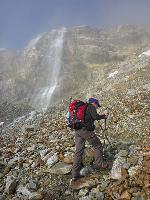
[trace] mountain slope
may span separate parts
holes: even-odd
[[[149,49],[150,35],[150,29],[146,27],[121,26],[116,28],[103,30],[84,26],[67,29],[63,28],[57,30],[53,30],[47,33],[43,33],[35,38],[21,51],[9,59],[4,54],[5,51],[0,52],[1,58],[0,67],[1,71],[0,98],[1,103],[8,101],[9,103],[14,104],[24,102],[34,109],[40,110],[45,109],[50,105],[53,105],[61,101],[64,97],[69,98],[72,94],[77,94],[85,88],[90,88],[96,78],[97,70],[100,70],[99,80],[103,80],[103,76],[106,70],[107,72],[115,70],[117,64],[131,57],[136,57],[144,51]]]

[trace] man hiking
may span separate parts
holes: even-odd
[[[85,142],[87,141],[91,144],[94,149],[94,158],[95,160],[93,164],[94,169],[106,169],[108,168],[108,164],[107,163],[103,161],[103,150],[102,143],[94,132],[95,127],[94,125],[94,121],[97,120],[105,119],[108,117],[108,113],[107,113],[100,115],[97,113],[96,109],[99,107],[101,107],[98,100],[94,98],[89,98],[88,102],[87,103],[87,107],[85,112],[84,121],[84,125],[81,129],[77,130],[75,130],[75,145],[76,147],[74,159],[72,170],[72,180],[74,181],[81,177],[80,175],[80,171],[82,167],[82,157],[84,152],[85,146]]]

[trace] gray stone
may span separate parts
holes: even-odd
[[[120,179],[122,175],[121,174],[121,169],[124,163],[126,163],[126,159],[127,158],[123,157],[118,156],[116,160],[114,161],[111,171],[111,178],[114,179]]]
[[[85,197],[80,197],[79,200],[92,200],[90,196],[83,196]]]
[[[95,195],[97,196],[97,200],[103,200],[104,198],[104,193],[103,192],[99,192]]]
[[[20,200],[20,198],[18,197],[14,197],[10,200]]]
[[[12,194],[14,193],[16,189],[17,183],[16,179],[12,180],[10,180],[6,182],[5,191],[5,193]]]
[[[137,171],[138,170],[142,167],[139,165],[135,165],[137,166],[133,166],[128,169],[128,172],[131,177],[135,175]]]
[[[4,175],[2,174],[4,173],[0,173],[0,179],[3,178]]]
[[[0,195],[0,200],[5,200],[7,198],[3,195]]]
[[[42,160],[47,153],[48,151],[48,149],[43,149],[45,150],[40,150],[40,153],[39,151],[41,158]]]
[[[143,85],[143,88],[147,90],[148,91],[150,91],[150,83]]]
[[[107,187],[110,182],[111,181],[104,181],[99,185],[101,186],[99,186],[101,191],[104,191],[106,187]]]
[[[67,190],[65,191],[65,195],[68,195],[66,196],[71,195],[71,191],[70,190]]]
[[[27,188],[32,191],[32,190],[35,191],[37,190],[37,187],[36,182],[35,184],[32,180],[28,182],[30,183],[27,184]]]
[[[120,150],[118,154],[115,156],[116,158],[120,156],[121,157],[127,157],[128,153],[128,151],[126,150]]]
[[[20,185],[17,190],[17,194],[20,195],[24,195],[28,197],[32,194],[31,193],[28,189],[29,188],[23,187],[25,186]]]
[[[17,160],[21,159],[17,156],[15,156],[15,157],[9,160],[8,165],[10,167],[11,167],[17,162],[19,161]]]
[[[22,127],[22,131],[23,133],[27,132],[31,132],[35,131],[35,125],[23,125]]]
[[[83,168],[80,170],[80,175],[85,176],[87,176],[91,174],[94,170],[91,166],[87,166]]]
[[[89,190],[86,188],[84,189],[82,189],[80,190],[78,195],[81,196],[86,196],[88,194]]]
[[[60,162],[54,165],[54,166],[49,169],[49,172],[53,174],[58,174],[59,175],[63,174],[67,174],[71,171],[72,165],[63,163],[64,162]]]
[[[39,200],[43,199],[43,195],[42,194],[37,192],[34,192],[30,194],[29,199],[30,200]]]
[[[131,96],[136,94],[138,92],[136,90],[132,89],[128,89],[127,94],[127,95]]]
[[[56,152],[55,154],[48,158],[47,163],[48,167],[52,167],[54,164],[58,162],[59,158],[58,159],[58,154]]]

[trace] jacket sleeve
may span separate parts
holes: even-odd
[[[97,112],[95,107],[94,106],[90,106],[89,110],[90,112],[90,114],[93,120],[99,120],[107,118],[106,117],[103,113],[103,115],[99,115]]]

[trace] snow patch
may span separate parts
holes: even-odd
[[[0,122],[0,126],[1,128],[4,124],[4,122]]]
[[[114,77],[117,73],[118,75],[118,71],[113,71],[115,72],[110,73],[108,77],[109,78]]]
[[[150,50],[144,52],[138,56],[140,58],[144,56],[146,57],[150,57]]]

